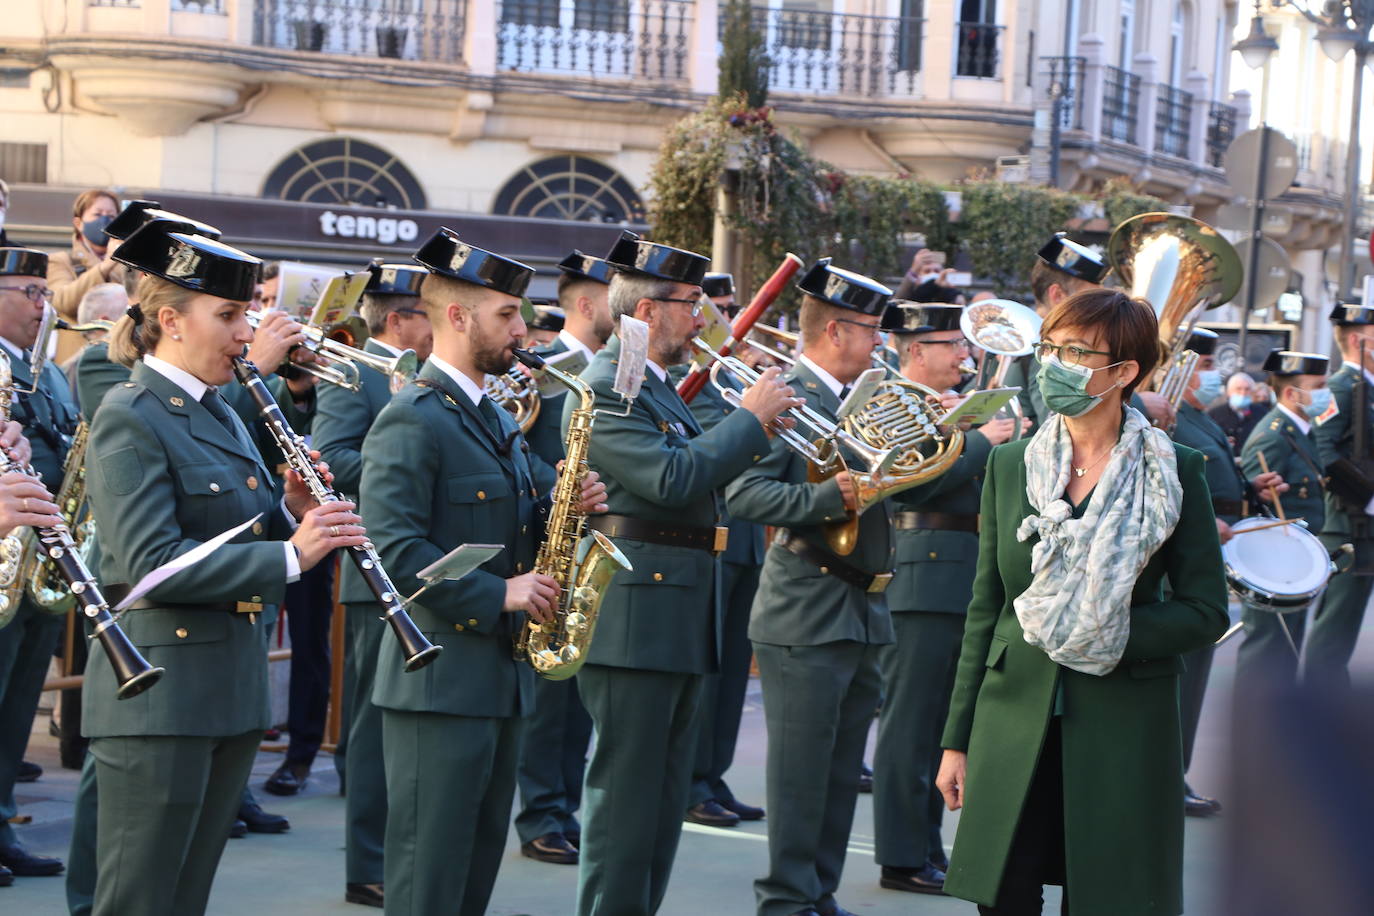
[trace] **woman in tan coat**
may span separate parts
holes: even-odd
[[[79,303],[88,291],[106,282],[123,283],[124,267],[111,258],[118,242],[107,235],[105,229],[120,210],[118,199],[112,190],[92,189],[81,192],[74,201],[72,221],[73,234],[71,250],[50,254],[47,281],[53,292],[52,305],[58,314],[69,321],[76,321]],[[58,360],[64,360],[79,349],[83,342],[78,334],[63,332],[59,339]]]

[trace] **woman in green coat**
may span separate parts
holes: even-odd
[[[981,914],[1041,913],[1043,884],[1064,885],[1064,912],[1121,916],[1174,916],[1182,911],[1183,773],[1178,697],[1179,656],[1217,639],[1228,624],[1220,548],[1200,454],[1173,443],[1125,402],[1159,360],[1158,328],[1152,308],[1117,291],[1098,289],[1074,295],[1049,314],[1041,330],[1039,386],[1053,415],[1031,439],[999,447],[991,453],[982,498],[979,561],[946,728],[938,784],[950,809],[963,807],[945,891],[977,903]],[[1166,601],[1160,586],[1166,575],[1175,590]]]
[[[246,524],[246,528],[207,558],[172,575],[134,603],[121,620],[129,637],[149,661],[167,670],[158,686],[134,698],[118,702],[110,690],[85,690],[83,716],[99,787],[95,915],[201,914],[269,713],[264,605],[281,602],[286,584],[338,548],[365,541],[351,503],[317,505],[298,476],[288,475],[283,495],[241,422],[227,406],[217,387],[233,382],[232,362],[253,336],[244,314],[261,262],[208,238],[150,223],[121,244],[117,256],[122,263],[149,274],[140,281],[136,305],[111,330],[111,357],[133,368],[129,379],[107,392],[91,424],[88,464],[89,492],[100,540],[102,581],[113,598],[150,573],[227,530]],[[91,684],[112,683],[105,652],[94,652],[89,662]]]

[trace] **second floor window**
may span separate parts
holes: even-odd
[[[996,0],[960,0],[960,20],[956,26],[956,75],[965,77],[996,78],[998,74],[999,51],[998,47],[1000,27],[996,23]]]

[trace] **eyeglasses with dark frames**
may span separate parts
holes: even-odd
[[[1110,352],[1094,350],[1070,344],[1058,345],[1045,341],[1038,341],[1034,347],[1034,353],[1037,359],[1043,361],[1051,355],[1056,355],[1065,365],[1079,365],[1085,357],[1093,355],[1112,356]]]
[[[50,288],[45,287],[41,287],[35,284],[22,287],[16,286],[6,286],[0,287],[0,290],[22,291],[29,300],[36,302],[51,302],[54,294]]]

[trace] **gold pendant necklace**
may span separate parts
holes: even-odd
[[[1082,467],[1071,465],[1076,476],[1081,478],[1085,475],[1087,471],[1091,469],[1101,462],[1111,452],[1114,445],[1106,450],[1096,459],[1091,463]]]

